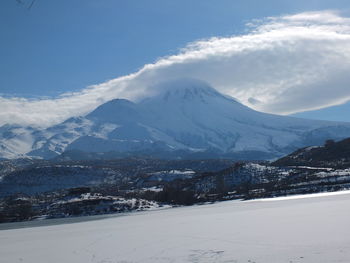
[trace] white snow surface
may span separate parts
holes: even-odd
[[[148,212],[133,213],[123,216],[94,221],[20,229],[4,230],[0,232],[0,246],[1,262],[15,262],[38,263],[44,262],[57,263],[67,262],[82,263],[92,262],[105,263],[124,263],[139,262],[146,263],[169,262],[236,262],[277,263],[304,262],[313,263],[350,262],[350,229],[348,225],[350,217],[350,195],[348,191],[342,194],[332,195],[325,194],[302,199],[282,200],[275,199],[270,202],[251,201],[247,202],[237,201],[230,201],[207,205],[177,208]]]

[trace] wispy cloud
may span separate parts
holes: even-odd
[[[30,100],[22,98],[0,98],[0,124],[11,123],[31,124],[45,126],[57,123],[69,117],[85,114],[104,102],[119,97],[135,100],[148,96],[158,92],[156,83],[170,79],[188,77],[201,79],[209,83],[222,92],[231,95],[250,107],[262,111],[280,114],[287,114],[326,107],[343,103],[350,99],[350,18],[341,16],[338,11],[329,11],[309,12],[268,18],[254,21],[247,25],[249,32],[243,35],[221,38],[212,38],[198,41],[191,43],[177,54],[162,58],[152,64],[147,64],[138,72],[89,87],[79,92],[66,94],[54,99],[44,99]]]

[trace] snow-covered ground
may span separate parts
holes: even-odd
[[[253,201],[246,202],[238,201],[230,201],[209,205],[176,208],[149,212],[132,213],[126,216],[112,217],[100,220],[75,223],[0,231],[0,248],[1,262],[27,262],[39,263],[43,262],[58,263],[66,262],[83,263],[93,262],[106,263],[123,263],[140,262],[144,263],[171,262],[248,262],[265,263],[326,262],[350,262],[350,230],[349,226],[350,214],[350,192],[334,195],[312,195],[312,198],[277,199],[269,202]]]

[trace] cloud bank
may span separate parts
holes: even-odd
[[[66,94],[54,99],[38,99],[10,98],[0,97],[0,124],[19,124],[47,126],[57,123],[71,117],[85,114],[107,101],[116,98],[123,98],[137,100],[157,93],[158,82],[179,78],[196,78],[206,81],[221,92],[233,96],[246,105],[260,111],[279,114],[288,114],[327,107],[344,103],[350,100],[350,18],[345,17],[336,11],[307,12],[277,17],[270,17],[247,24],[247,34],[218,38],[213,38],[197,41],[180,50],[178,54],[162,58],[152,64],[148,64],[136,73],[114,79],[98,85],[93,85],[79,92]]]

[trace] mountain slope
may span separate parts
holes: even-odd
[[[187,79],[182,79],[161,84],[158,89],[163,91],[155,96],[136,103],[120,99],[113,100],[102,105],[87,115],[82,117],[69,119],[61,124],[42,130],[28,130],[25,137],[26,145],[22,150],[17,152],[11,140],[16,140],[17,145],[21,138],[15,133],[10,141],[3,133],[0,142],[0,147],[8,147],[0,152],[3,157],[13,157],[19,154],[46,158],[50,158],[68,150],[80,150],[86,152],[114,152],[135,154],[140,153],[146,155],[154,153],[164,157],[171,153],[172,157],[191,158],[192,154],[208,157],[234,157],[242,159],[257,159],[278,157],[301,147],[309,145],[320,145],[327,139],[339,140],[350,136],[350,124],[302,119],[267,114],[255,111],[241,104],[234,99],[218,92],[207,84],[197,80]],[[6,150],[11,148],[11,154]]]

